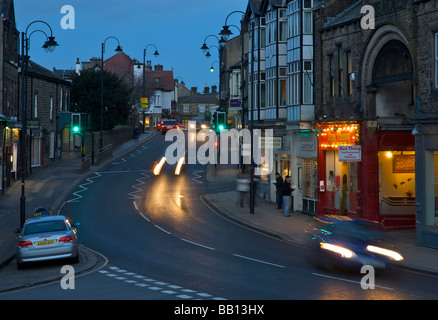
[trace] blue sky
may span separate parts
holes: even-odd
[[[76,60],[87,61],[92,57],[101,57],[101,44],[108,36],[114,36],[119,39],[124,52],[132,58],[142,61],[144,48],[149,44],[157,45],[160,55],[157,59],[153,55],[153,46],[147,47],[146,60],[151,60],[153,64],[162,64],[165,70],[173,69],[175,78],[183,79],[188,88],[195,86],[202,90],[205,85],[218,85],[218,60],[217,50],[214,46],[211,50],[212,55],[208,60],[200,49],[205,37],[211,34],[218,35],[228,14],[236,10],[246,12],[247,0],[119,0],[15,0],[15,13],[18,29],[21,34],[32,21],[43,20],[52,27],[55,40],[61,45],[52,53],[46,53],[41,47],[45,40],[44,35],[38,31],[31,36],[30,55],[32,60],[48,69],[74,69]],[[61,9],[65,4],[74,7],[75,29],[62,29],[61,20],[65,15],[61,13]],[[106,43],[105,60],[113,55],[117,44],[115,40],[109,39]],[[228,20],[228,24],[239,24],[241,14],[233,13]],[[29,27],[29,33],[37,29],[47,30],[43,24],[36,23]],[[210,36],[207,40],[207,45],[217,45],[217,40]],[[212,73],[209,68],[213,64],[216,70]],[[232,32],[237,34],[237,29],[230,28]]]

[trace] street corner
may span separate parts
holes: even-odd
[[[4,266],[0,271],[0,301],[1,299],[1,294],[4,293],[29,288],[34,286],[48,284],[60,281],[66,276],[73,274],[78,276],[91,271],[106,263],[106,259],[99,254],[83,246],[80,246],[79,251],[79,263],[73,263],[66,259],[55,260],[30,263],[20,270],[18,270],[16,263],[16,258],[12,259],[10,263]]]

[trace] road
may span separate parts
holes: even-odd
[[[232,183],[212,183],[205,180],[206,167],[198,164],[185,166],[180,177],[173,174],[174,167],[166,164],[158,176],[152,174],[153,164],[161,159],[169,143],[161,136],[89,176],[66,200],[61,213],[80,223],[79,234],[81,244],[97,252],[102,260],[101,268],[75,279],[75,290],[62,290],[59,282],[4,294],[0,299],[102,299],[193,300],[197,299],[216,300],[361,299],[438,299],[438,277],[400,269],[392,269],[376,275],[376,289],[362,289],[360,284],[363,274],[321,271],[308,262],[308,257],[315,253],[306,248],[295,245],[233,222],[208,206],[202,198],[204,194],[226,190],[234,187]]]

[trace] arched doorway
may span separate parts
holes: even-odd
[[[361,207],[363,216],[378,220],[385,229],[415,228],[415,142],[411,132],[413,128],[408,122],[415,114],[414,102],[415,98],[415,65],[408,45],[408,41],[400,30],[390,24],[382,27],[373,34],[364,52],[362,70],[363,76],[362,80],[364,113],[365,118],[362,135],[363,155],[359,177],[362,190]]]

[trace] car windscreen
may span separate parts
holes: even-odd
[[[163,121],[163,125],[174,125],[177,123],[174,121]]]
[[[67,227],[64,221],[62,220],[55,220],[51,221],[44,221],[31,223],[26,225],[24,229],[23,235],[35,234],[40,233],[50,232],[63,231],[67,231]]]

